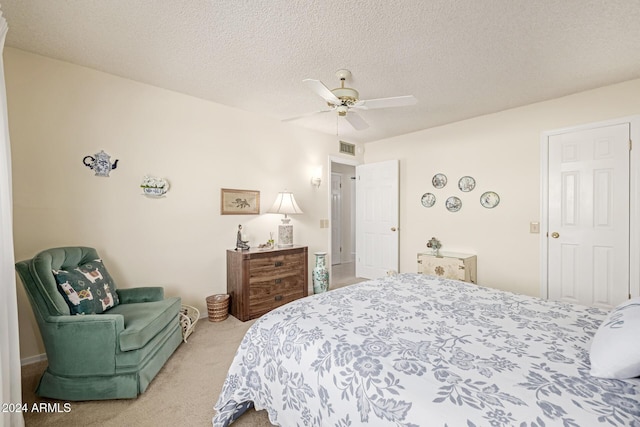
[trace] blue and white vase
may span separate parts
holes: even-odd
[[[316,258],[315,265],[312,276],[313,280],[313,286],[314,294],[325,292],[329,289],[329,273],[325,262],[326,252],[316,252],[314,254]]]

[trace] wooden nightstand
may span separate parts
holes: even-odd
[[[428,274],[446,278],[459,280],[469,282],[475,284],[477,279],[476,273],[477,263],[477,259],[476,255],[447,252],[440,252],[437,257],[430,253],[418,253],[417,259],[418,265],[418,273],[423,274]]]
[[[230,314],[242,321],[253,319],[259,317],[275,308],[308,295],[308,251],[306,246],[296,246],[289,248],[278,248],[270,250],[251,249],[245,251],[227,250],[227,292],[230,296]]]

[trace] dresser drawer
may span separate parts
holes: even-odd
[[[255,317],[265,313],[270,310],[279,306],[303,297],[304,295],[302,287],[303,283],[300,279],[300,275],[294,275],[267,281],[262,281],[251,284],[249,290],[249,313],[250,317]]]
[[[303,271],[306,263],[304,254],[292,254],[288,255],[282,255],[259,258],[249,260],[249,269],[250,273],[249,282],[251,284],[299,274]]]

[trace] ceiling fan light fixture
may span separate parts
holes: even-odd
[[[354,89],[345,87],[340,88],[332,89],[332,93],[344,103],[351,105],[358,101],[359,97],[358,91]]]
[[[336,111],[337,111],[339,116],[345,116],[349,110],[348,106],[346,105],[341,105],[336,107]]]

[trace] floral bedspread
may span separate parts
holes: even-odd
[[[597,425],[640,426],[640,380],[607,380],[589,376],[589,348],[592,337],[606,315],[605,311],[508,293],[462,282],[415,274],[403,274],[358,284],[305,298],[286,305],[262,317],[247,332],[231,366],[215,408],[214,426],[226,426],[253,404],[257,410],[266,409],[273,424],[285,426],[352,426],[361,424],[408,426],[592,426]]]

